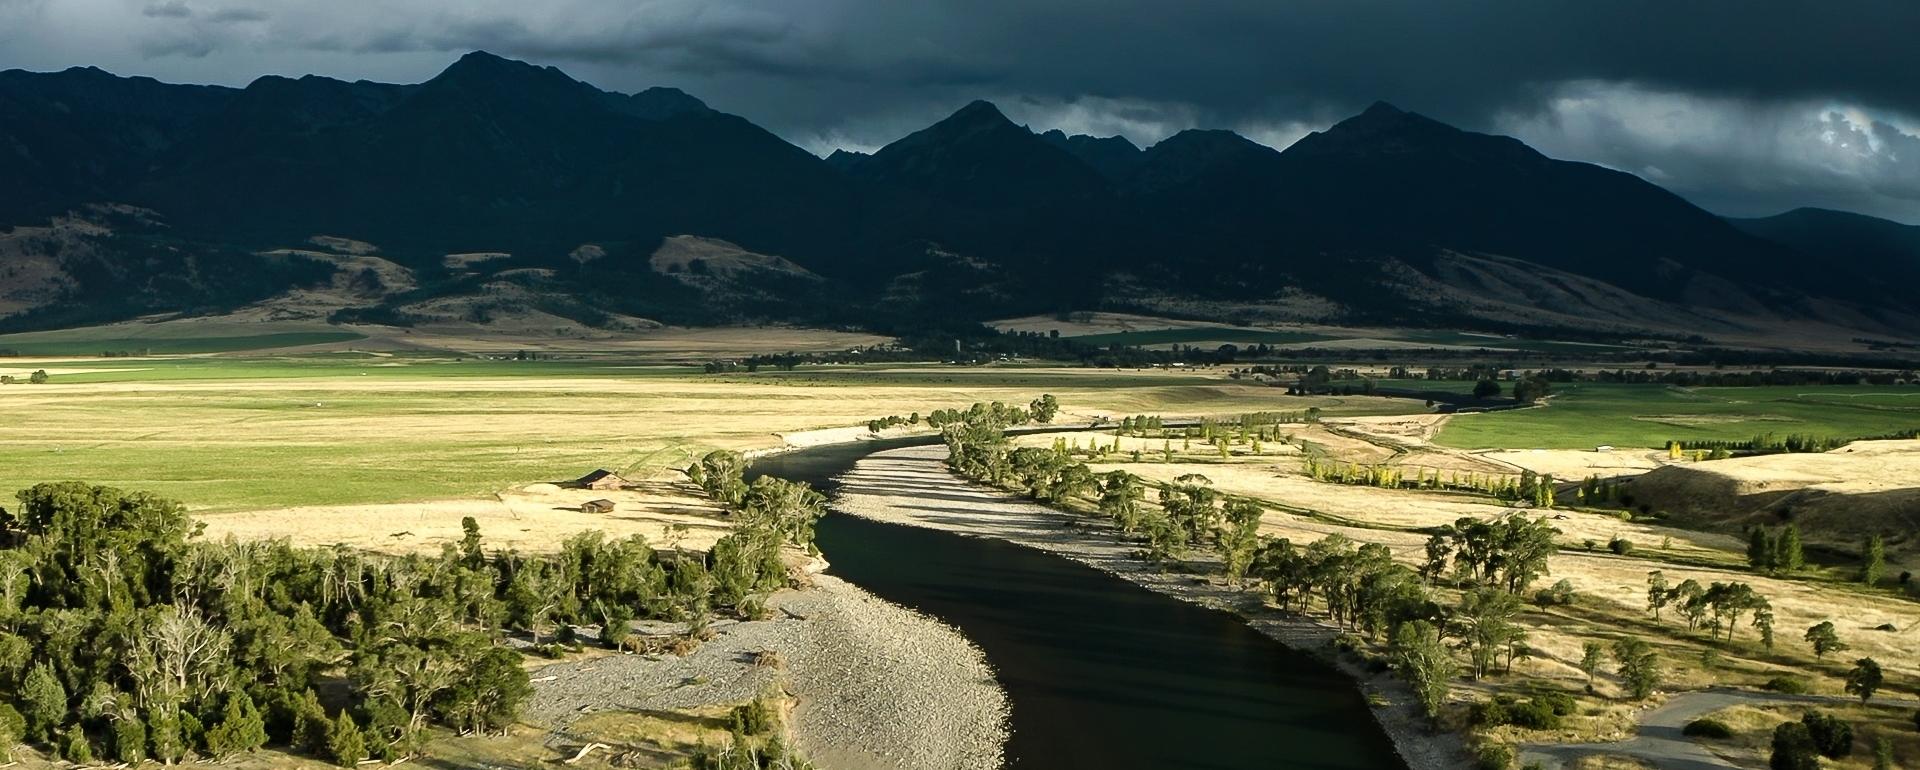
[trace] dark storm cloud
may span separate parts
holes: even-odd
[[[235,7],[219,9],[208,17],[210,21],[217,23],[229,23],[262,22],[267,21],[272,17],[265,11],[257,8]]]
[[[142,14],[148,17],[161,18],[184,18],[193,16],[191,8],[179,0],[173,0],[169,2],[146,5],[142,10]]]
[[[557,0],[545,3],[502,0],[266,0],[222,10],[182,0],[0,0],[0,67],[100,64],[122,72],[239,83],[270,71],[418,81],[466,50],[482,49],[561,67],[600,86],[629,91],[655,84],[679,86],[815,150],[880,145],[975,98],[994,98],[1014,117],[1044,127],[1126,134],[1142,144],[1194,125],[1229,127],[1279,146],[1381,98],[1469,128],[1515,132],[1554,155],[1591,160],[1642,174],[1704,201],[1750,209],[1836,201],[1920,220],[1912,142],[1920,103],[1919,3],[1908,0],[1847,0],[1831,3],[1640,0],[1099,0]],[[1837,111],[1864,138],[1844,148],[1824,116]]]

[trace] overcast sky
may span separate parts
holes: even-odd
[[[269,0],[0,0],[0,67],[48,70],[86,64],[171,81],[243,85],[263,73],[411,82],[427,79],[467,50],[480,49],[561,68],[604,89],[630,91],[653,85],[679,86],[720,109],[743,115],[810,150],[872,149],[943,116],[973,98],[987,98],[1033,128],[1125,136],[1144,146],[1186,127],[1229,127],[1277,148],[1382,99],[1473,130],[1513,134],[1555,157],[1590,161],[1639,174],[1720,213],[1757,216],[1809,204],[1920,222],[1920,1],[1908,0],[1156,0]]]

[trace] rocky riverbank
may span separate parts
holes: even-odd
[[[1326,653],[1337,630],[1305,618],[1264,609],[1251,594],[1185,575],[1165,573],[1132,556],[1137,547],[1122,540],[1110,526],[1061,513],[968,483],[946,470],[943,445],[882,451],[859,461],[851,472],[841,476],[833,506],[836,511],[884,522],[938,529],[964,535],[995,538],[1061,555],[1166,595],[1205,606],[1237,612],[1253,628],[1291,647],[1321,655],[1353,677],[1375,705],[1374,714],[1411,770],[1439,770],[1469,765],[1463,743],[1455,734],[1429,732],[1411,693],[1392,676],[1372,674]]]
[[[809,589],[782,592],[772,598],[773,620],[716,623],[714,638],[685,656],[613,655],[546,666],[534,673],[536,691],[523,716],[557,731],[582,715],[599,711],[641,711],[739,703],[769,692],[786,692],[796,700],[791,731],[800,751],[825,770],[998,770],[1006,737],[1007,701],[981,651],[957,631],[919,613],[888,603],[838,578],[820,574]],[[777,654],[779,666],[759,665],[766,650]]]

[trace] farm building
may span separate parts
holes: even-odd
[[[599,490],[619,490],[626,486],[626,481],[610,471],[603,469],[598,469],[574,481],[575,485],[581,488]]]
[[[602,499],[597,499],[580,504],[580,511],[588,513],[608,513],[613,511],[615,507],[615,503],[610,500]]]

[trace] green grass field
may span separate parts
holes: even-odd
[[[1189,344],[1199,342],[1228,342],[1242,344],[1285,344],[1331,340],[1336,338],[1317,334],[1232,327],[1201,327],[1197,328],[1177,328],[1084,335],[1070,338],[1075,341],[1098,346],[1115,345],[1140,346],[1174,344]]]
[[[1625,447],[1661,447],[1671,440],[1744,440],[1760,434],[1799,434],[1841,438],[1876,436],[1920,427],[1920,388],[1845,386],[1719,388],[1682,388],[1660,385],[1576,383],[1554,385],[1554,395],[1546,407],[1494,413],[1460,415],[1451,419],[1436,440],[1444,445],[1462,448],[1520,448],[1589,449],[1602,443]]]
[[[1097,346],[1119,345],[1136,346],[1207,343],[1264,344],[1279,345],[1336,341],[1355,337],[1302,332],[1219,326],[1215,327],[1175,328],[1094,334],[1071,337],[1074,341]],[[1447,331],[1401,330],[1393,333],[1395,339],[1438,346],[1482,347],[1495,350],[1522,350],[1558,353],[1592,353],[1621,350],[1623,346],[1548,340],[1535,340]]]
[[[961,407],[982,399],[1024,403],[1043,393],[1055,393],[1068,410],[1101,409],[1126,414],[1219,414],[1320,407],[1330,415],[1417,412],[1420,406],[1378,398],[1294,398],[1277,389],[1190,372],[1123,372],[1016,367],[826,366],[752,374],[707,375],[696,369],[632,364],[613,360],[528,362],[341,354],[294,356],[84,360],[46,364],[57,372],[50,384],[0,387],[0,506],[17,490],[39,481],[75,479],[153,491],[210,511],[481,497],[515,484],[572,478],[599,466],[645,473],[683,464],[696,453],[715,447],[744,449],[777,446],[776,432],[859,425],[878,417]]]

